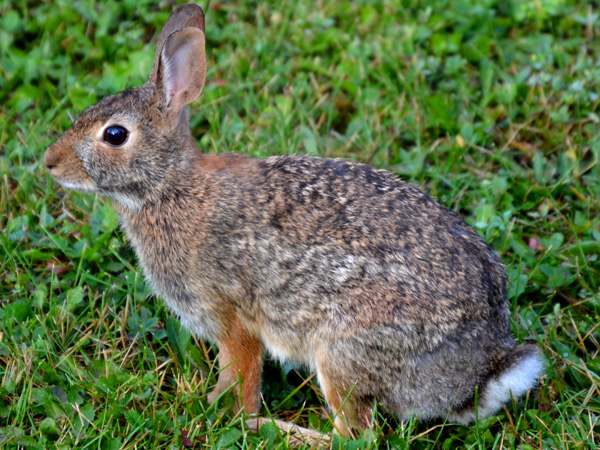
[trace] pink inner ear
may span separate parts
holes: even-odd
[[[185,89],[189,83],[191,74],[189,61],[192,56],[193,47],[185,44],[178,47],[170,57],[165,58],[165,64],[166,82],[165,84],[167,96],[167,103],[170,107],[173,99]]]

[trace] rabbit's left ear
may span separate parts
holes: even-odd
[[[204,33],[197,28],[190,27],[176,32],[170,35],[163,46],[159,60],[156,87],[160,95],[161,105],[168,114],[178,114],[185,106],[193,101],[201,94],[206,79],[206,62]]]
[[[170,35],[185,28],[192,27],[200,29],[204,34],[205,30],[205,15],[203,10],[199,5],[192,3],[187,3],[179,7],[172,12],[169,17],[159,36],[154,60],[152,70],[149,78],[152,83],[156,84],[160,56],[166,41]]]

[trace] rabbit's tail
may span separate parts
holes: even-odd
[[[466,424],[472,423],[477,418],[484,418],[494,413],[513,398],[517,398],[527,393],[527,391],[535,387],[544,370],[545,364],[542,354],[535,345],[519,345],[508,351],[499,361],[479,390],[478,399],[469,405],[457,409],[449,417],[450,421]]]

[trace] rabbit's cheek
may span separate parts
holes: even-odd
[[[82,147],[80,150],[80,156],[86,171],[95,182],[99,188],[115,188],[121,178],[118,174],[122,171],[123,163],[123,157],[116,155],[114,151],[110,149],[106,149],[104,145],[96,145],[95,148]]]

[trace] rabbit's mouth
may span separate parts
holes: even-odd
[[[58,182],[64,187],[73,190],[86,193],[93,193],[97,190],[91,181],[77,180],[77,181],[62,179],[54,174],[51,168],[50,173],[54,179]]]
[[[86,192],[88,193],[98,191],[92,180],[88,177],[68,177],[69,168],[62,164],[54,165],[46,164],[51,176],[64,187],[70,189],[82,192]]]

